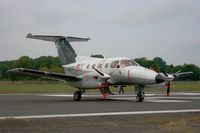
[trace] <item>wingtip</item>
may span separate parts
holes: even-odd
[[[28,33],[26,37],[27,38],[31,38],[32,37],[32,33]]]
[[[11,73],[20,72],[18,71],[23,70],[23,68],[14,68],[9,70],[5,73]]]
[[[6,72],[7,74],[11,73],[15,71],[15,69],[11,69]]]

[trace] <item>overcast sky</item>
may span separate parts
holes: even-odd
[[[192,63],[200,66],[200,0],[0,0],[0,61],[16,59],[23,55],[27,55],[33,58],[45,55],[57,56],[57,52],[53,43],[27,39],[25,37],[28,32],[35,34],[62,35],[86,37],[91,37],[90,42],[74,43],[72,45],[79,55],[88,56],[92,54],[102,54],[107,57],[113,57],[118,56],[134,58],[145,57],[151,59],[158,56],[163,58],[168,64],[181,65],[185,63]]]

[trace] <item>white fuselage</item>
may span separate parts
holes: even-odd
[[[76,58],[76,62],[68,65],[63,65],[66,74],[68,75],[77,76],[83,79],[83,80],[76,82],[69,82],[69,86],[70,85],[77,88],[84,88],[93,89],[100,87],[104,79],[102,79],[101,75],[93,69],[93,67],[95,68],[102,73],[107,73],[110,77],[106,82],[110,85],[148,85],[155,84],[157,83],[155,79],[155,78],[158,73],[150,69],[145,68],[139,65],[135,62],[131,62],[130,59],[122,57],[110,58],[104,58],[104,59],[88,57],[83,57],[79,56],[77,57]]]

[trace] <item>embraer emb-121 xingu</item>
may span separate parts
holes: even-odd
[[[63,68],[64,68],[65,74],[35,70],[23,68],[16,68],[8,71],[10,72],[38,76],[51,79],[64,81],[70,85],[78,89],[74,94],[74,100],[78,101],[81,99],[81,95],[88,89],[95,89],[99,88],[102,94],[106,93],[109,89],[109,86],[120,85],[120,86],[125,85],[135,85],[137,92],[136,101],[142,102],[144,98],[144,87],[147,85],[159,84],[163,82],[171,82],[174,78],[191,74],[191,72],[178,73],[172,74],[167,74],[164,72],[158,73],[153,70],[140,66],[136,61],[132,61],[128,58],[121,57],[109,58],[99,59],[101,58],[86,57],[80,56],[76,53],[72,47],[69,42],[87,41],[90,39],[88,38],[69,37],[61,36],[33,35],[29,33],[26,38],[36,39],[53,42],[55,43],[59,57],[60,62]]]

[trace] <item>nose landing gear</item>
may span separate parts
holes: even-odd
[[[136,95],[137,93],[136,100],[138,102],[142,102],[144,99],[145,95],[144,90],[144,86],[137,86],[135,89]]]

